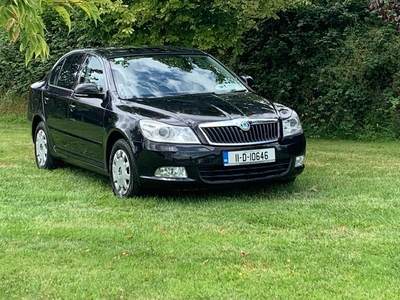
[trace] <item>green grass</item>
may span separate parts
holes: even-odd
[[[29,125],[21,116],[1,116],[0,122],[0,299],[398,299],[400,292],[400,150],[400,142],[371,143],[313,140],[308,141],[306,170],[292,186],[271,186],[192,193],[157,194],[126,200],[115,198],[112,193],[108,178],[74,167],[66,167],[50,171],[38,170],[34,162],[33,147],[29,134]]]

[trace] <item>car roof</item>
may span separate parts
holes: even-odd
[[[128,47],[119,47],[101,48],[83,49],[79,49],[71,51],[70,53],[81,52],[97,54],[106,58],[110,58],[131,56],[140,55],[140,56],[145,55],[185,54],[206,55],[206,53],[200,50],[188,48],[181,47],[165,46],[130,46]]]

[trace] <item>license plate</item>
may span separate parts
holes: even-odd
[[[264,163],[275,162],[275,148],[269,148],[265,149],[259,149],[239,151],[223,151],[223,162],[224,166],[240,165],[247,164],[255,164]]]

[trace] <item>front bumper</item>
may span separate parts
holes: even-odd
[[[146,188],[183,189],[194,189],[216,187],[220,185],[234,184],[263,181],[273,181],[279,179],[292,178],[302,173],[304,169],[304,165],[300,167],[295,167],[295,157],[305,155],[306,149],[306,141],[303,134],[292,138],[277,142],[251,146],[229,147],[219,147],[204,145],[171,145],[156,143],[148,141],[143,144],[136,144],[134,148],[138,149],[136,158],[141,187]],[[250,150],[256,148],[275,148],[276,162],[259,164],[249,164],[237,166],[223,166],[222,151],[227,151]],[[164,166],[185,166],[188,178],[164,178],[153,176],[156,169]]]

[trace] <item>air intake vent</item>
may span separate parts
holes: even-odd
[[[206,166],[198,168],[201,177],[204,182],[211,183],[221,183],[244,182],[252,180],[261,180],[271,178],[285,174],[289,170],[291,159],[287,159],[271,163],[252,165],[237,166],[227,167],[216,167],[212,166],[208,167]]]

